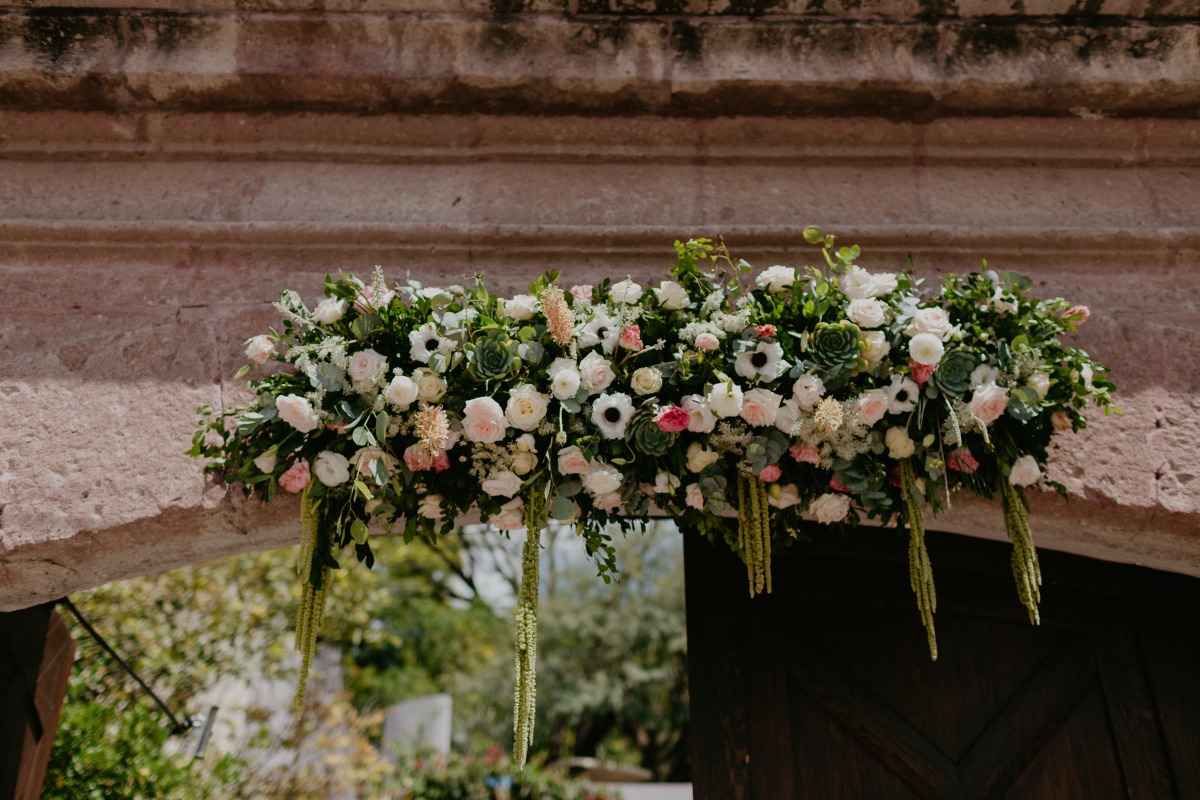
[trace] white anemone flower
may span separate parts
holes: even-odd
[[[783,358],[783,348],[776,342],[770,342],[760,341],[755,349],[743,351],[737,354],[735,368],[738,375],[744,378],[767,382],[775,380],[787,370],[789,365]]]
[[[583,325],[577,336],[577,342],[580,350],[599,345],[605,354],[611,354],[616,347],[621,328],[619,320],[611,315],[606,308],[597,308],[591,319]]]
[[[897,414],[906,413],[915,409],[920,390],[918,384],[910,378],[894,373],[891,377],[891,383],[883,388],[887,395],[889,414]]]
[[[635,411],[630,396],[623,393],[612,394],[602,394],[593,402],[592,420],[601,431],[605,438],[612,439],[624,438],[628,421]]]
[[[409,333],[410,345],[410,357],[414,360],[427,364],[434,353],[449,354],[454,348],[454,342],[440,333],[436,325],[430,322]]]

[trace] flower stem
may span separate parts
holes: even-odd
[[[910,531],[909,550],[910,585],[916,596],[918,608],[927,634],[931,660],[936,661],[938,656],[934,618],[936,607],[936,596],[931,565],[925,545],[921,505],[916,496],[915,478],[911,461],[906,459],[900,462],[900,471],[903,497]]]

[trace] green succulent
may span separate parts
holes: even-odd
[[[948,396],[955,398],[961,398],[970,387],[970,377],[978,362],[975,356],[968,350],[961,348],[955,348],[945,352],[934,373],[932,379],[939,389]]]
[[[823,322],[817,324],[810,341],[810,351],[815,362],[823,371],[835,376],[845,370],[866,367],[866,362],[861,355],[868,345],[859,327],[847,319],[835,323]]]
[[[644,454],[652,456],[662,456],[668,452],[677,438],[677,433],[661,430],[653,418],[654,414],[652,407],[647,405],[636,411],[629,421],[626,428],[626,439],[635,449]]]
[[[517,356],[517,343],[502,333],[492,333],[475,340],[467,349],[468,372],[478,381],[487,381],[502,378],[514,370],[519,363]]]

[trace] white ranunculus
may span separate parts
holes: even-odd
[[[634,408],[631,397],[623,393],[601,394],[593,403],[591,418],[593,422],[600,430],[603,436],[608,439],[616,439],[624,437],[629,419],[634,414]]]
[[[688,430],[695,433],[710,433],[715,427],[717,418],[702,395],[689,395],[683,398],[682,406],[690,415]]]
[[[507,423],[503,410],[493,398],[484,396],[468,400],[464,406],[464,415],[462,420],[463,434],[469,441],[484,443],[492,443],[502,440],[506,434]]]
[[[822,380],[814,375],[806,374],[798,377],[793,386],[793,397],[798,405],[802,410],[811,412],[825,395],[825,388]]]
[[[677,282],[668,280],[662,282],[654,290],[657,297],[662,306],[670,310],[679,310],[684,308],[689,304],[690,299],[685,289]]]
[[[909,346],[910,355],[915,362],[927,366],[936,365],[940,360],[944,352],[944,346],[940,338],[930,333],[918,333],[910,339]]]
[[[509,319],[520,321],[530,320],[538,310],[538,301],[535,296],[524,294],[519,294],[504,300],[504,312]]]
[[[909,377],[893,373],[888,386],[883,387],[888,399],[888,414],[900,414],[909,412],[915,409],[920,390],[918,384]]]
[[[719,455],[716,451],[710,450],[698,442],[693,442],[689,447],[687,451],[687,468],[694,473],[698,473],[714,463],[718,460]]]
[[[764,427],[774,424],[783,398],[778,394],[762,388],[745,391],[740,416],[750,425],[756,427]]]
[[[482,490],[490,496],[514,497],[520,491],[522,484],[521,478],[509,470],[494,472],[481,483]]]
[[[587,354],[579,363],[579,370],[581,378],[581,384],[590,395],[602,392],[611,384],[615,376],[609,361],[594,351]]]
[[[988,383],[997,383],[1000,378],[1000,371],[995,367],[985,364],[979,364],[972,372],[970,378],[970,386],[973,388]]]
[[[971,414],[986,424],[990,424],[999,418],[1007,408],[1008,402],[1008,390],[990,382],[974,388],[968,407]]]
[[[548,408],[549,398],[537,391],[532,384],[520,384],[511,391],[505,410],[505,417],[512,426],[521,430],[528,431],[534,430],[545,416]]]
[[[941,307],[929,307],[917,310],[905,331],[906,335],[913,336],[923,333],[934,335],[943,342],[950,338],[957,329],[951,323],[948,313]]]
[[[411,377],[417,386],[417,399],[426,402],[434,403],[442,399],[447,389],[446,381],[431,369],[422,367],[414,370]]]
[[[913,455],[915,451],[915,443],[909,436],[905,428],[898,427],[890,427],[885,435],[885,444],[888,449],[890,457],[897,460],[907,458]]]
[[[418,386],[411,378],[401,375],[396,375],[390,382],[385,393],[386,399],[396,408],[400,410],[407,409],[418,397]]]
[[[735,384],[725,376],[718,374],[718,381],[707,394],[706,399],[708,406],[717,417],[734,417],[740,413],[744,397],[742,389]]]
[[[700,511],[704,510],[705,504],[705,499],[703,493],[698,484],[693,483],[686,486],[686,496],[685,501],[687,506]]]
[[[313,311],[313,317],[318,323],[325,324],[331,324],[337,322],[343,317],[347,307],[346,301],[336,298],[330,297],[322,300]]]
[[[300,432],[307,433],[315,429],[321,421],[318,414],[306,398],[296,395],[284,395],[276,398],[276,407],[280,418]]]
[[[846,312],[847,317],[861,328],[866,329],[881,327],[885,323],[887,318],[885,307],[879,300],[872,298],[853,299],[848,305]]]
[[[858,421],[865,426],[870,427],[880,420],[889,410],[889,401],[888,392],[880,387],[865,392],[858,397],[855,407],[855,413]]]
[[[325,485],[331,487],[341,485],[349,480],[349,460],[342,455],[331,451],[322,451],[315,459],[312,470],[316,477]]]
[[[1009,483],[1015,486],[1027,487],[1036,483],[1041,477],[1042,473],[1038,464],[1032,455],[1025,455],[1018,458],[1012,465],[1009,477]]]
[[[418,506],[418,513],[421,517],[436,522],[441,521],[443,517],[443,513],[441,508],[442,496],[435,494],[430,494],[423,497]]]
[[[756,283],[759,288],[764,288],[773,293],[778,293],[788,290],[796,281],[796,273],[794,268],[781,265],[776,265],[767,268],[757,276]]]
[[[814,515],[817,522],[824,524],[831,524],[845,520],[850,508],[850,498],[842,493],[825,493],[814,499],[808,506],[808,512]]]
[[[888,354],[890,349],[886,334],[882,331],[864,331],[863,336],[867,343],[867,347],[862,355],[872,367],[877,366]]]
[[[608,464],[599,463],[582,475],[582,482],[585,489],[592,495],[601,495],[617,491],[620,487],[624,477],[616,467]]]
[[[245,354],[250,360],[256,364],[261,365],[268,361],[275,352],[275,342],[269,335],[260,335],[254,337],[247,342]]]
[[[778,486],[780,495],[777,499],[773,494],[768,494],[768,504],[779,509],[785,509],[796,505],[800,499],[799,490],[797,484],[783,484]]]
[[[260,471],[266,474],[272,473],[278,461],[277,450],[273,447],[255,458],[253,462]]]
[[[641,367],[632,374],[630,383],[635,393],[643,396],[653,394],[660,390],[663,384],[661,371],[655,367]]]
[[[629,305],[637,303],[643,295],[643,290],[641,286],[629,279],[626,279],[613,284],[610,288],[610,295],[613,301]]]
[[[1027,386],[1032,389],[1037,393],[1039,400],[1044,400],[1050,388],[1051,382],[1049,375],[1043,372],[1036,372],[1027,379]]]
[[[534,453],[527,451],[520,451],[514,454],[510,467],[513,472],[518,475],[526,475],[537,465],[537,458]]]
[[[581,374],[575,369],[562,369],[552,375],[551,382],[551,391],[555,398],[562,400],[568,400],[575,397],[581,384]]]
[[[578,446],[570,446],[560,449],[557,458],[557,465],[560,473],[564,475],[582,474],[591,468],[592,464]]]
[[[503,504],[499,512],[488,519],[488,523],[502,530],[517,530],[524,527],[524,502],[518,497]]]

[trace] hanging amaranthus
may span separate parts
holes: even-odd
[[[1000,482],[1007,534],[1013,543],[1012,568],[1020,600],[1027,609],[1032,624],[1041,624],[1038,606],[1040,602],[1040,588],[1042,581],[1038,560],[1029,525],[1024,501],[1018,489],[1001,475]]]
[[[522,578],[516,607],[514,719],[514,760],[520,769],[525,765],[533,739],[536,703],[536,664],[540,534],[548,519],[544,481],[534,480],[526,491],[524,519],[527,535],[522,554]]]
[[[910,585],[915,594],[922,621],[926,631],[932,661],[937,661],[937,646],[934,619],[936,608],[936,596],[931,565],[925,545],[922,512],[922,500],[918,499],[913,468],[910,460],[906,459],[899,463],[903,497],[910,530],[909,553]]]
[[[316,639],[323,620],[332,572],[321,552],[328,547],[328,541],[322,541],[319,520],[319,502],[311,499],[308,489],[304,489],[301,499],[301,519],[302,545],[297,564],[298,575],[306,578],[302,586],[295,628],[295,648],[303,655],[298,686],[292,708],[298,713],[303,710],[306,685],[316,647]]]
[[[772,591],[771,566],[771,536],[767,486],[755,476],[740,473],[738,487],[739,496],[738,513],[738,546],[747,567],[750,596]]]

